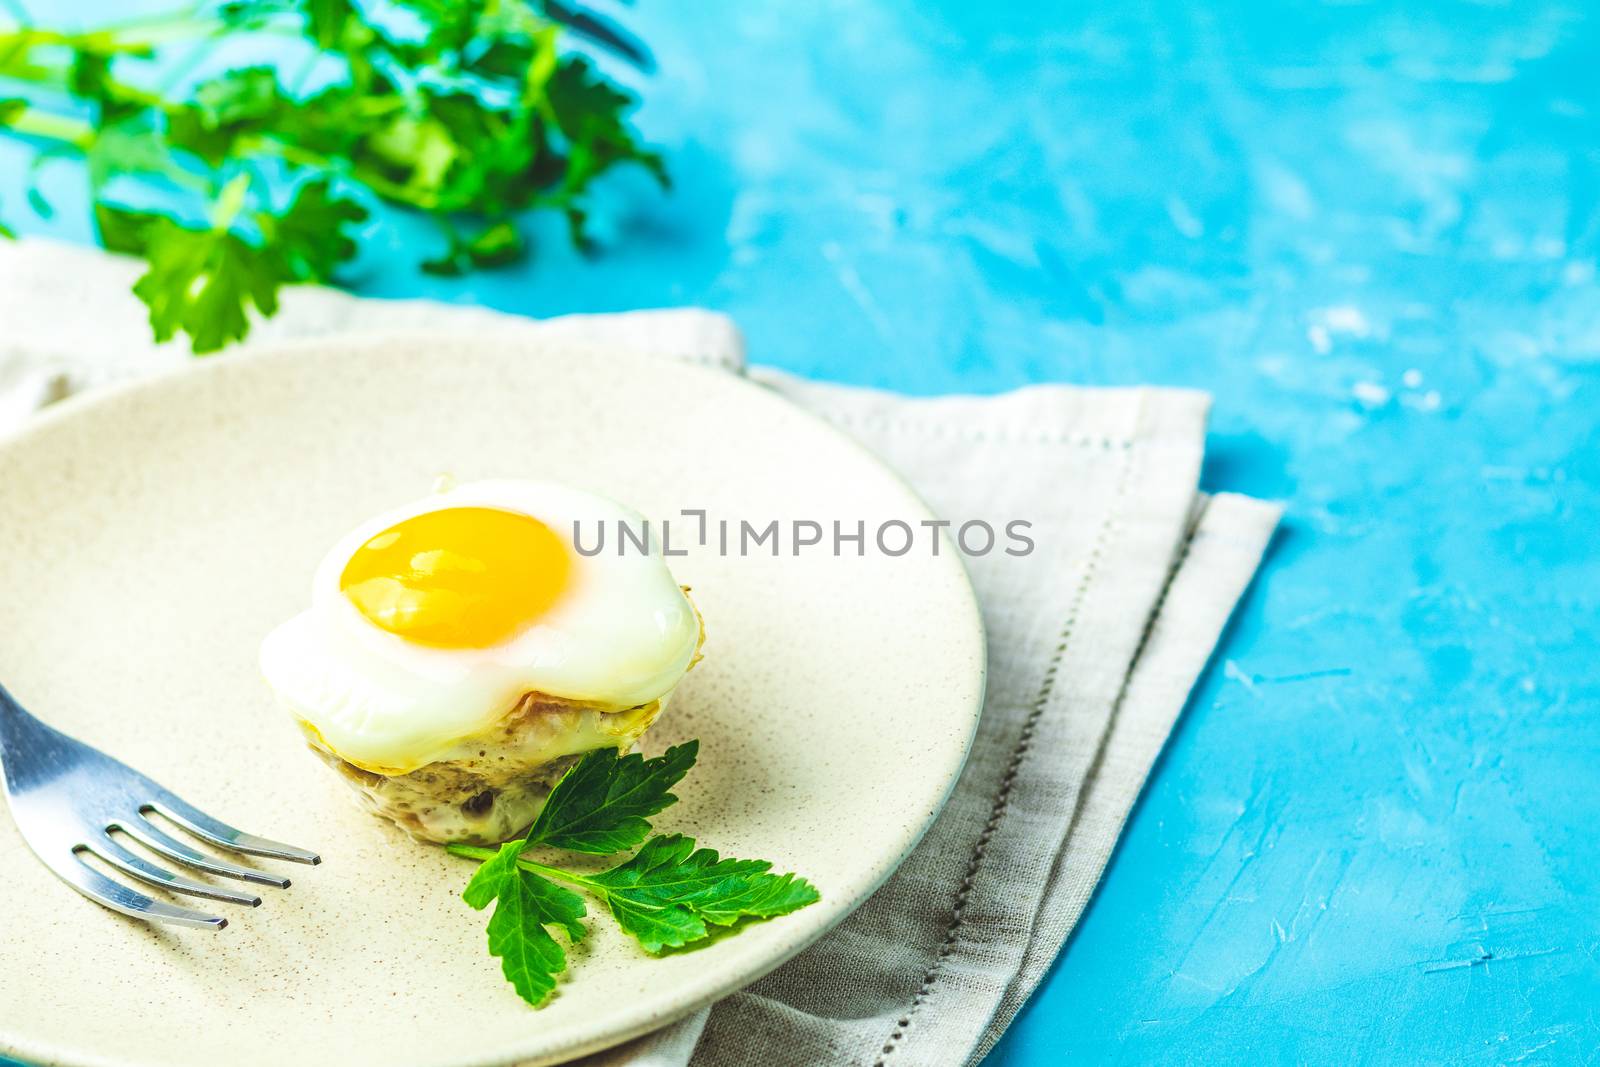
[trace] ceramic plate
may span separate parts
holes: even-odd
[[[552,1062],[611,1045],[686,1014],[767,972],[836,924],[890,874],[937,813],[963,763],[981,704],[983,650],[979,616],[956,553],[747,555],[694,546],[672,565],[707,619],[705,657],[642,746],[649,752],[699,737],[702,757],[656,824],[733,855],[767,858],[816,882],[823,902],[690,952],[650,959],[603,920],[578,950],[556,998],[536,1012],[518,1000],[487,953],[482,918],[459,899],[472,866],[359,811],[346,787],[306,750],[256,673],[260,637],[306,604],[312,568],[337,537],[369,515],[427,492],[436,476],[552,478],[595,489],[660,519],[690,508],[733,523],[918,521],[928,513],[909,490],[856,445],[810,414],[723,372],[615,353],[461,337],[327,342],[208,363],[167,378],[60,407],[0,447],[0,680],[39,717],[115,755],[234,825],[321,850],[322,866],[276,865],[295,882],[254,910],[217,904],[232,921],[221,933],[145,925],[83,900],[32,858],[8,817],[0,814],[0,1051],[29,1060],[77,1065],[473,1065]]]

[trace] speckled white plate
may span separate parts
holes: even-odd
[[[956,554],[725,556],[701,548],[673,563],[707,618],[706,656],[643,745],[648,752],[698,736],[702,758],[656,826],[805,874],[822,889],[822,903],[688,953],[653,960],[599,920],[552,1003],[537,1012],[520,1003],[487,953],[482,921],[458,896],[472,866],[359,811],[342,783],[306,751],[256,675],[257,642],[273,625],[305,605],[312,568],[334,538],[368,515],[427,491],[434,476],[555,478],[597,489],[658,517],[704,507],[712,520],[917,521],[927,513],[909,490],[857,446],[811,415],[720,371],[526,341],[455,338],[318,343],[261,356],[223,358],[159,381],[64,405],[0,448],[0,680],[38,716],[120,757],[235,825],[321,850],[320,868],[281,865],[296,883],[254,910],[233,908],[221,934],[151,926],[111,913],[78,896],[33,859],[7,816],[0,814],[0,1051],[29,1060],[76,1065],[478,1065],[557,1061],[644,1033],[750,982],[821,936],[888,876],[939,810],[961,767],[980,711],[983,656],[979,614]]]

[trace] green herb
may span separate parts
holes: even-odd
[[[635,755],[618,758],[613,750],[589,753],[560,780],[526,836],[493,849],[451,844],[450,852],[482,861],[462,896],[475,910],[496,905],[488,925],[490,953],[501,959],[503,972],[523,999],[538,1006],[555,988],[557,975],[566,969],[566,955],[550,928],[560,928],[573,943],[585,936],[583,898],[555,883],[562,882],[592,894],[646,951],[657,954],[708,939],[719,928],[732,931],[742,922],[784,915],[821,899],[815,887],[795,874],[773,874],[768,861],[727,859],[680,834],[658,835],[645,841],[650,826],[645,819],[677,801],[669,790],[694,762],[698,743],[689,741],[652,760]],[[591,853],[614,852],[645,842],[635,855],[603,871],[588,873],[537,861],[524,854],[538,845]]]
[[[546,928],[559,925],[574,942],[586,933],[581,920],[587,911],[581,897],[536,874],[520,868],[516,860],[516,852],[503,845],[502,852],[478,869],[463,895],[469,905],[480,911],[493,901],[496,907],[488,923],[489,951],[501,960],[503,973],[524,1000],[537,1005],[555,989],[555,975],[566,969],[565,952]]]
[[[709,936],[708,924],[727,927],[745,918],[768,918],[790,912],[818,900],[818,893],[807,881],[792,874],[772,875],[767,861],[722,859],[715,850],[696,847],[693,839],[677,834],[656,836],[626,862],[593,876],[559,875],[599,897],[624,930],[651,952],[685,945]]]
[[[650,833],[647,817],[657,813],[678,800],[668,790],[684,776],[697,759],[698,741],[692,741],[668,749],[662,756],[646,760],[640,753],[619,757],[615,750],[606,749],[588,754],[557,783],[524,840],[527,847],[542,845],[583,853],[606,855],[637,847]]]
[[[586,227],[592,183],[614,167],[635,163],[666,185],[661,157],[640,145],[624,120],[636,101],[564,45],[570,34],[644,65],[648,57],[624,33],[589,13],[540,0],[484,0],[457,4],[426,0],[233,0],[212,0],[166,15],[73,32],[25,24],[0,33],[0,129],[39,146],[34,168],[63,155],[85,160],[94,220],[105,247],[145,258],[150,267],[135,286],[159,341],[185,332],[197,352],[210,352],[247,335],[254,314],[271,315],[285,283],[331,283],[356,251],[355,234],[376,202],[419,213],[437,225],[443,249],[418,264],[432,273],[453,274],[514,262],[528,252],[517,218],[530,210],[558,211],[581,249],[592,245]],[[243,36],[291,38],[302,60],[289,78],[273,67],[249,66],[193,79],[164,61],[176,51],[186,63],[199,64],[213,47]],[[159,210],[134,210],[120,198],[130,183],[161,203]],[[51,211],[35,186],[27,198],[42,215]]]

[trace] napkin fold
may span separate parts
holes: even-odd
[[[745,363],[742,336],[727,317],[695,308],[532,320],[481,309],[420,301],[379,301],[308,287],[286,292],[278,316],[256,326],[247,348],[298,337],[381,330],[521,331],[724,367],[825,416],[900,472],[938,515],[988,522],[997,530],[1024,519],[1036,549],[1020,558],[998,551],[966,557],[988,632],[988,692],[973,751],[944,812],[900,870],[856,912],[811,948],[739,993],[655,1034],[588,1059],[597,1065],[905,1065],[975,1063],[993,1046],[1056,956],[1092,894],[1141,788],[1234,606],[1257,568],[1278,519],[1277,507],[1235,495],[1197,492],[1209,397],[1189,390],[1034,386],[996,397],[919,398],[813,382]],[[0,434],[19,426],[31,411],[69,393],[178,367],[190,358],[178,345],[152,345],[142,308],[129,291],[139,265],[97,251],[30,239],[0,245]]]

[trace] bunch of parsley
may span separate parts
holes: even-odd
[[[526,836],[493,849],[457,844],[447,846],[452,853],[484,861],[463,891],[466,903],[478,910],[496,904],[488,924],[489,951],[502,960],[503,973],[523,999],[538,1006],[555,988],[557,975],[566,968],[565,952],[550,930],[562,930],[573,943],[585,937],[586,902],[571,886],[594,897],[645,950],[654,954],[691,945],[746,922],[790,913],[821,898],[809,881],[792,874],[772,874],[768,861],[727,859],[680,834],[651,834],[649,818],[677,801],[670,790],[695,762],[698,746],[693,740],[651,760],[637,754],[621,757],[609,749],[588,754],[561,778]],[[603,856],[638,849],[630,858],[598,872],[570,869],[530,857],[535,848]]]
[[[659,156],[640,144],[624,120],[636,101],[564,44],[568,33],[644,66],[646,53],[620,30],[591,13],[550,0],[205,0],[182,11],[74,32],[24,24],[0,33],[0,129],[39,146],[34,165],[65,155],[85,159],[94,221],[105,248],[144,257],[149,268],[134,286],[159,341],[186,332],[196,353],[211,352],[247,335],[253,310],[272,315],[281,285],[299,282],[328,283],[357,249],[349,229],[367,219],[374,200],[420,213],[438,224],[444,251],[419,265],[429,272],[452,274],[513,261],[527,250],[515,217],[528,210],[560,211],[579,247],[589,248],[585,197],[595,179],[619,164],[640,164],[665,186],[667,177]],[[191,68],[219,45],[265,35],[291,39],[304,60],[287,79],[276,66],[236,67],[173,89],[172,57]],[[160,210],[135,209],[117,195],[131,179]],[[51,211],[34,185],[28,198],[42,215]]]

